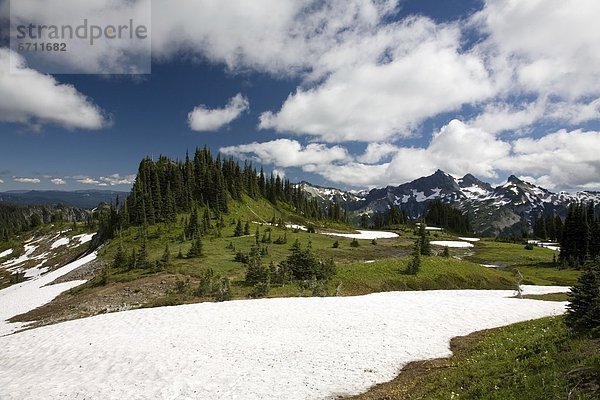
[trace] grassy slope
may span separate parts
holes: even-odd
[[[486,240],[475,243],[474,252],[465,259],[476,263],[487,264],[493,264],[505,266],[508,271],[514,271],[518,269],[524,277],[523,284],[546,285],[556,285],[569,286],[575,283],[580,272],[572,269],[559,270],[553,263],[553,255],[559,256],[555,251],[539,247],[534,247],[533,250],[526,250],[522,244],[517,244],[497,242]]]
[[[600,341],[574,336],[567,331],[561,318],[547,318],[512,325],[453,339],[451,344],[454,354],[452,358],[424,361],[408,365],[395,380],[372,388],[369,392],[352,398],[357,400],[426,399],[496,399],[500,400],[523,399],[600,399]]]
[[[400,239],[380,239],[375,246],[368,240],[361,240],[358,248],[351,247],[349,239],[272,227],[271,237],[273,241],[280,236],[287,235],[288,243],[283,245],[267,244],[269,254],[262,260],[266,266],[271,262],[277,264],[289,254],[289,247],[297,238],[304,246],[310,242],[315,253],[322,258],[333,258],[338,265],[338,274],[328,287],[328,294],[336,294],[336,288],[341,283],[340,295],[353,295],[392,290],[455,289],[465,288],[510,289],[515,287],[516,279],[512,268],[518,268],[525,277],[524,283],[570,285],[575,282],[578,271],[560,271],[552,266],[552,251],[540,248],[525,250],[522,245],[487,241],[476,242],[473,250],[451,249],[452,255],[467,256],[468,261],[436,257],[424,258],[422,271],[416,276],[404,275],[414,241],[414,232],[408,228],[399,229]],[[304,224],[310,223],[280,204],[277,208],[264,199],[256,200],[245,198],[243,202],[231,202],[230,212],[225,218],[226,227],[221,230],[221,237],[206,235],[203,240],[204,257],[195,259],[179,259],[175,257],[180,250],[185,255],[191,246],[191,241],[181,241],[183,227],[181,221],[186,215],[179,215],[179,223],[169,226],[153,226],[149,228],[148,253],[151,260],[159,260],[168,242],[172,257],[171,265],[162,273],[187,279],[192,287],[204,268],[211,267],[216,274],[229,277],[233,283],[233,294],[235,298],[245,298],[252,289],[243,285],[245,270],[244,265],[234,260],[236,251],[248,252],[255,242],[254,233],[258,226],[261,236],[269,226],[262,224],[274,217],[289,222]],[[100,252],[100,256],[106,263],[111,261],[120,242],[129,251],[140,248],[139,228],[129,228]],[[153,271],[137,270],[131,271],[113,270],[108,282],[127,282],[156,275]],[[295,284],[282,287],[273,287],[269,296],[297,296],[303,292]],[[237,219],[251,222],[251,235],[242,237],[232,237]],[[499,263],[512,267],[500,270],[481,267],[477,263]],[[431,239],[454,239],[452,235],[446,232],[431,232]],[[349,226],[336,223],[318,229],[351,230]],[[179,301],[200,301],[194,298],[183,296]],[[331,245],[337,240],[341,246],[334,249]],[[438,246],[433,246],[434,250],[441,250]]]

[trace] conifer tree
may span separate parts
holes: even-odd
[[[420,245],[420,240],[417,240],[414,246],[413,257],[409,264],[407,269],[407,273],[414,275],[415,275],[420,271],[421,265],[421,253],[422,253]]]
[[[426,224],[422,220],[419,226],[419,244],[420,254],[426,256],[430,256],[431,254],[431,247],[428,235],[426,228]]]
[[[167,242],[163,254],[161,258],[161,261],[165,266],[169,264],[171,256],[169,246]]]
[[[576,331],[585,332],[590,332],[596,336],[600,335],[600,259],[596,259],[595,261],[587,263],[585,271],[580,276],[576,285],[572,287],[569,296],[569,303],[567,307],[568,311],[564,322],[571,328]]]
[[[203,246],[202,242],[201,235],[197,234],[193,242],[192,246],[189,251],[187,255],[188,258],[201,257],[203,254]]]
[[[127,257],[125,253],[121,243],[120,242],[113,260],[113,265],[115,268],[119,268],[124,267],[127,265]]]
[[[236,227],[234,231],[234,237],[239,237],[243,236],[244,233],[242,225],[241,220],[238,220]]]
[[[145,239],[145,237],[142,242],[142,244],[136,258],[136,268],[137,268],[145,269],[151,266],[150,265],[148,258],[147,247],[147,243]]]

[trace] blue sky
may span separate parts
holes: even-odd
[[[518,0],[472,1],[395,0],[301,1],[263,0],[251,3],[231,0],[226,4],[216,1],[152,0],[152,73],[148,75],[48,75],[29,66],[27,60],[5,47],[0,47],[0,191],[31,189],[128,189],[142,157],[162,154],[181,159],[187,150],[202,145],[280,173],[294,181],[307,180],[319,184],[347,188],[362,188],[398,184],[442,169],[458,177],[469,172],[484,180],[499,184],[511,173],[553,190],[600,190],[600,56],[597,51],[600,30],[592,17],[600,12],[597,1]],[[110,48],[87,54],[82,68],[90,67],[95,59],[111,59]],[[9,70],[9,63],[17,64],[17,72]],[[64,63],[81,62],[81,55]],[[0,11],[6,11],[6,2],[0,4]]]

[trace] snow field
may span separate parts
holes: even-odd
[[[261,299],[199,304],[136,310],[97,316],[39,328],[0,338],[3,356],[0,365],[0,399],[40,398],[49,399],[176,399],[323,399],[342,394],[360,393],[377,383],[391,380],[407,362],[450,355],[449,340],[454,337],[530,319],[564,313],[565,303],[515,299],[513,291],[448,290],[443,291],[392,292],[353,297]],[[557,288],[525,288],[537,292],[554,292]]]
[[[0,290],[0,336],[9,334],[23,327],[23,323],[9,323],[5,321],[12,317],[32,310],[51,301],[62,292],[86,282],[80,280],[67,282],[59,284],[46,286],[56,279],[96,258],[96,253],[90,254],[47,274],[41,276],[40,264],[33,275],[34,279],[10,286],[4,289]],[[0,398],[4,398],[1,394]]]

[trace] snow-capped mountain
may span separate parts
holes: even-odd
[[[305,181],[303,181],[295,185],[297,187],[301,187],[303,191],[311,197],[340,204],[345,204],[349,203],[354,204],[363,202],[368,191],[346,191],[329,187],[324,187],[312,184]]]
[[[458,179],[438,169],[434,174],[401,185],[371,190],[367,193],[352,193],[332,188],[323,188],[303,182],[299,184],[308,193],[321,199],[342,202],[348,210],[360,214],[386,211],[391,203],[398,206],[412,218],[420,218],[426,213],[430,200],[438,199],[453,205],[469,215],[473,226],[479,233],[492,235],[520,233],[524,230],[530,230],[535,220],[543,215],[557,214],[565,218],[569,203],[582,201],[586,202],[593,201],[600,206],[600,192],[585,191],[581,192],[562,192],[556,193],[524,181],[513,175],[509,177],[506,183],[495,187],[478,179],[470,174]]]

